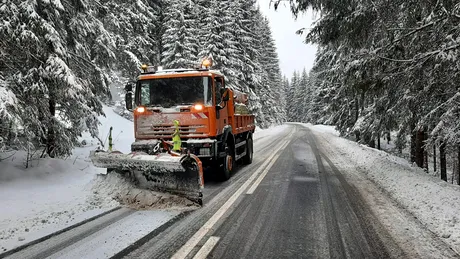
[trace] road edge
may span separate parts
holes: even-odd
[[[16,247],[12,249],[0,254],[0,259],[12,255],[25,249],[29,247],[45,241],[55,236],[59,235],[63,233],[71,230],[87,223],[109,214],[123,208],[120,206],[114,208],[84,220],[77,223],[69,226],[57,231],[39,238],[22,245]]]
[[[156,236],[165,231],[171,226],[175,224],[175,223],[191,214],[194,210],[188,210],[190,211],[185,211],[180,213],[174,217],[164,223],[144,236],[114,255],[109,258],[112,259],[119,259],[123,258],[128,255],[132,252],[136,250],[143,245]]]

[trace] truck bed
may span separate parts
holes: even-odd
[[[254,131],[255,129],[255,125],[254,123],[255,117],[254,115],[244,114],[235,114],[233,118],[234,118],[234,120],[232,124],[233,130],[233,134],[238,134],[243,133],[249,131]]]

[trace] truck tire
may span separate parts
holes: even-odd
[[[251,137],[249,138],[248,139],[246,145],[246,155],[242,158],[243,164],[248,165],[252,163],[253,157],[253,141]]]
[[[228,180],[231,176],[234,170],[235,164],[235,157],[233,149],[229,148],[226,157],[224,157],[222,162],[223,166],[221,173],[221,179],[224,181]]]

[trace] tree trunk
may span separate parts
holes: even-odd
[[[367,133],[363,135],[363,139],[364,143],[365,143],[372,148],[375,148],[375,140],[372,136],[371,134]]]
[[[423,143],[424,139],[424,131],[422,130],[417,130],[416,136],[415,151],[415,161],[418,167],[423,167],[424,155]]]
[[[426,171],[428,174],[429,166],[429,159],[428,150],[426,144],[427,139],[428,141],[428,133],[425,131],[423,135],[424,136],[423,151],[423,168],[427,170]]]
[[[433,158],[434,168],[434,172],[438,171],[437,170],[437,155],[436,150],[436,146],[434,143],[433,148]]]
[[[412,131],[411,136],[410,142],[411,140],[410,147],[410,155],[411,163],[413,163],[417,161],[416,156],[416,141],[417,133]]]
[[[391,139],[391,133],[389,130],[387,133],[387,143],[389,146]]]
[[[380,134],[378,134],[377,139],[377,146],[378,150],[381,150],[381,145]]]
[[[46,147],[48,155],[53,158],[55,157],[55,131],[54,126],[55,121],[54,120],[56,109],[56,104],[55,100],[51,98],[50,100],[49,98],[49,109],[51,116],[50,121],[48,125],[47,138],[47,147]]]
[[[12,135],[14,134],[13,131],[13,123],[14,122],[10,121],[8,135],[8,144],[11,145],[13,141],[14,136]]]
[[[372,148],[375,148],[375,139],[371,138],[369,142],[369,146]]]
[[[359,116],[359,111],[360,107],[359,102],[359,98],[355,96],[354,101],[355,116],[354,121],[355,123],[358,120]]]
[[[452,154],[453,167],[451,177],[451,184],[455,184],[454,183],[456,180],[457,165],[456,156],[455,154]]]
[[[460,185],[460,145],[458,146],[457,157],[457,185]]]
[[[445,150],[446,148],[445,143],[446,142],[442,141],[439,148],[440,156],[440,165],[441,175],[441,179],[447,182],[446,162],[446,154]]]
[[[361,141],[360,140],[360,132],[359,131],[355,131],[356,141],[357,142]]]

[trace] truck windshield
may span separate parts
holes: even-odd
[[[212,105],[212,82],[210,77],[182,77],[178,78],[163,78],[144,80],[138,81],[138,89],[140,105],[147,106],[159,106],[164,108],[168,108],[180,105],[191,105],[197,103],[201,103],[205,105]]]

